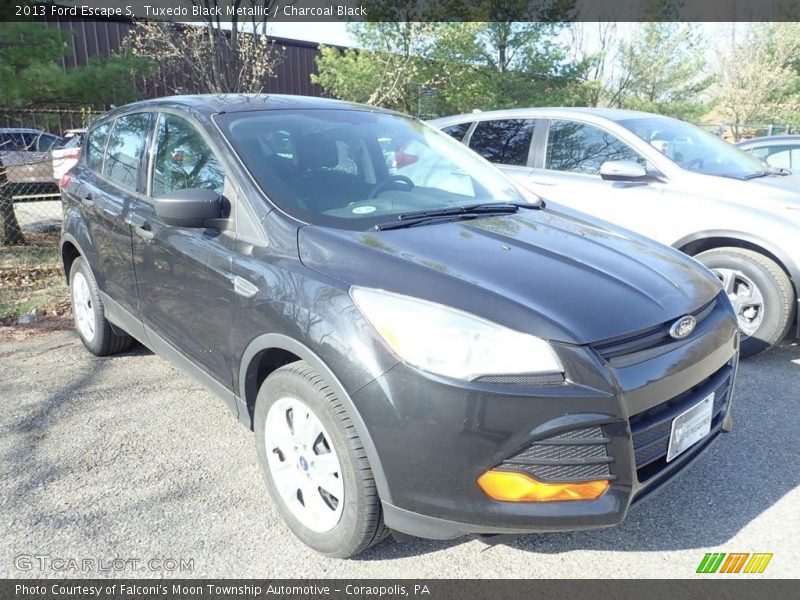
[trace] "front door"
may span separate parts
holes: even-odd
[[[525,185],[544,198],[567,206],[667,243],[671,242],[668,233],[660,228],[661,216],[669,218],[669,202],[665,201],[664,184],[654,180],[639,182],[605,181],[599,174],[601,165],[607,161],[633,161],[647,167],[646,159],[612,133],[594,125],[572,120],[551,120],[547,135],[537,139],[544,147],[536,153],[543,156],[543,162],[526,176]]]
[[[230,356],[230,327],[234,302],[230,277],[231,251],[235,237],[232,227],[208,228],[173,227],[163,222],[155,212],[151,198],[177,190],[195,188],[212,189],[226,197],[229,183],[222,164],[210,143],[193,123],[175,114],[159,113],[151,152],[147,199],[140,199],[135,206],[131,222],[133,233],[133,251],[140,302],[140,316],[145,325],[160,338],[150,342],[155,346],[162,340],[178,351],[228,389],[232,389],[232,368]]]

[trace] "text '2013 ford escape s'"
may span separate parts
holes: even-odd
[[[518,191],[505,175],[451,138],[416,120],[374,108],[321,99],[256,95],[177,97],[131,104],[106,114],[90,128],[79,164],[62,181],[64,212],[62,251],[79,335],[90,352],[101,356],[127,349],[133,337],[177,365],[223,399],[241,422],[254,430],[258,457],[271,496],[292,532],[322,554],[344,557],[359,553],[392,531],[431,538],[596,528],[620,523],[629,506],[674,476],[731,425],[731,398],[738,357],[736,316],[718,280],[689,257],[631,233],[600,228],[575,213],[557,212]]]

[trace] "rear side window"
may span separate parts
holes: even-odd
[[[551,122],[547,140],[545,169],[595,175],[599,174],[601,165],[607,161],[629,160],[645,165],[646,161],[629,146],[610,133],[595,126],[577,122],[556,120]]]
[[[800,146],[778,146],[776,147],[762,147],[749,150],[754,156],[763,160],[773,166],[793,170],[800,169]]]
[[[442,128],[443,132],[460,141],[462,141],[467,132],[471,126],[473,122],[468,122],[464,123],[460,123],[452,125]]]
[[[137,113],[116,119],[113,130],[106,149],[106,156],[103,167],[103,175],[119,186],[130,191],[136,191],[141,156],[144,148],[150,117],[150,113]]]
[[[151,195],[156,197],[172,191],[195,188],[211,189],[221,194],[224,190],[225,176],[222,165],[197,129],[191,123],[180,117],[165,113],[160,117],[157,132]],[[282,154],[291,156],[292,150],[288,140],[275,140]]]
[[[58,137],[53,135],[47,134],[43,134],[38,136],[36,144],[36,150],[40,152],[47,152],[59,145],[62,140]]]
[[[505,165],[520,166],[526,166],[534,128],[534,121],[529,119],[509,119],[501,120],[485,121],[478,123],[470,138],[469,146],[491,162]]]
[[[84,150],[85,160],[86,166],[96,172],[100,172],[102,167],[103,159],[103,154],[110,130],[110,123],[105,123],[95,128],[88,136],[86,146]]]

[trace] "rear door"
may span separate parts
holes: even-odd
[[[149,155],[147,195],[139,198],[131,219],[133,230],[133,250],[140,301],[140,315],[143,323],[159,337],[150,340],[155,349],[164,341],[226,387],[232,390],[232,371],[230,355],[230,340],[232,312],[235,301],[231,272],[232,248],[235,243],[234,219],[223,219],[216,227],[202,228],[173,227],[163,222],[154,210],[153,198],[172,191],[193,188],[213,189],[227,198],[233,197],[232,182],[226,172],[218,151],[199,125],[185,117],[171,112],[159,112],[155,126],[155,132]]]
[[[474,128],[464,140],[469,147],[485,158],[513,176],[524,178],[530,174],[533,164],[532,141],[536,121],[532,119],[497,119],[478,122]]]
[[[114,121],[101,124],[92,131],[87,144],[87,154],[76,191],[78,201],[89,225],[98,261],[93,267],[100,289],[134,316],[138,311],[138,300],[131,248],[131,229],[127,221],[136,199],[143,192],[143,158],[151,122],[152,114],[148,112],[139,112],[118,117]]]

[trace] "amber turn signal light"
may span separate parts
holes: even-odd
[[[477,483],[488,496],[495,500],[513,502],[535,502],[589,500],[593,500],[601,496],[609,488],[609,482],[604,480],[570,483],[550,483],[538,481],[534,478],[523,473],[512,471],[489,470],[478,478]]]

